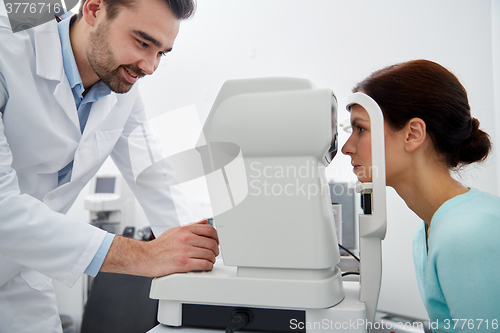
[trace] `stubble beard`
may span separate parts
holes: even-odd
[[[122,70],[123,65],[117,65],[106,38],[109,25],[108,20],[99,26],[95,32],[91,32],[89,36],[89,47],[87,53],[87,58],[90,65],[101,81],[109,87],[114,93],[126,93],[132,88],[133,84],[127,81],[122,74],[123,68]],[[133,66],[128,66],[126,67],[130,68]]]

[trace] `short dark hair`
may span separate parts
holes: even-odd
[[[383,111],[384,117],[390,127],[397,130],[402,129],[411,118],[420,118],[425,122],[427,131],[437,152],[445,158],[448,168],[452,168],[485,160],[491,149],[491,142],[488,134],[479,129],[479,121],[471,116],[470,108],[466,91],[455,75],[442,66],[434,62],[426,60],[415,60],[389,66],[373,73],[367,78],[356,85],[352,92],[364,92],[375,100]]]
[[[196,0],[164,0],[176,18],[180,20],[186,19],[192,16],[196,9]],[[141,1],[139,0],[103,0],[106,7],[108,21],[116,17],[121,7],[125,7],[129,8],[134,6],[135,1]],[[81,0],[81,4],[77,15],[79,20],[83,15],[83,7],[86,1],[87,0]]]

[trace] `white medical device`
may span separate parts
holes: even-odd
[[[385,235],[385,176],[382,114],[377,104],[366,95],[356,94],[349,99],[349,106],[356,103],[367,109],[372,120],[373,167],[378,170],[373,179],[373,213],[360,216],[361,282],[342,280],[341,272],[337,265],[340,260],[335,224],[325,169],[337,152],[337,101],[330,89],[317,89],[309,80],[289,78],[263,78],[227,81],[220,91],[203,129],[203,134],[206,145],[198,150],[203,157],[208,188],[215,215],[214,223],[219,235],[222,260],[218,260],[212,271],[170,275],[153,280],[150,297],[159,300],[158,321],[166,326],[155,328],[154,332],[169,331],[169,326],[197,327],[219,329],[228,325],[233,314],[243,312],[251,319],[246,329],[273,332],[319,332],[324,330],[342,332],[367,332],[367,320],[373,322],[380,288],[381,274],[381,240]]]
[[[134,225],[135,212],[134,207],[134,198],[132,192],[121,175],[103,175],[94,177],[90,183],[90,193],[85,197],[84,204],[85,209],[90,210],[90,219],[91,223],[107,231],[118,235],[122,235],[125,228]]]

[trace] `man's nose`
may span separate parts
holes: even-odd
[[[160,57],[158,57],[156,53],[153,55],[149,55],[143,59],[141,61],[139,65],[141,69],[146,75],[150,75],[154,73],[154,72],[157,68],[159,64]]]

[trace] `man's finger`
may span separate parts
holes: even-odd
[[[189,266],[188,271],[209,271],[213,269],[213,265],[215,264],[208,260],[202,259],[191,259],[188,268]]]
[[[200,225],[204,225],[208,224],[208,220],[206,219],[201,220],[199,221],[186,224],[185,226],[199,225],[202,224]]]
[[[203,248],[193,248],[193,249],[190,253],[190,257],[193,259],[202,259],[210,261],[210,262],[215,264],[216,260],[216,257],[213,251]]]
[[[218,234],[217,233],[216,229],[209,225],[192,224],[194,225],[190,225],[190,228],[191,232],[197,235],[211,238],[215,240],[219,244]]]
[[[209,250],[214,253],[215,257],[219,255],[219,251],[218,244],[215,239],[199,236],[190,244],[194,247],[205,249]]]

